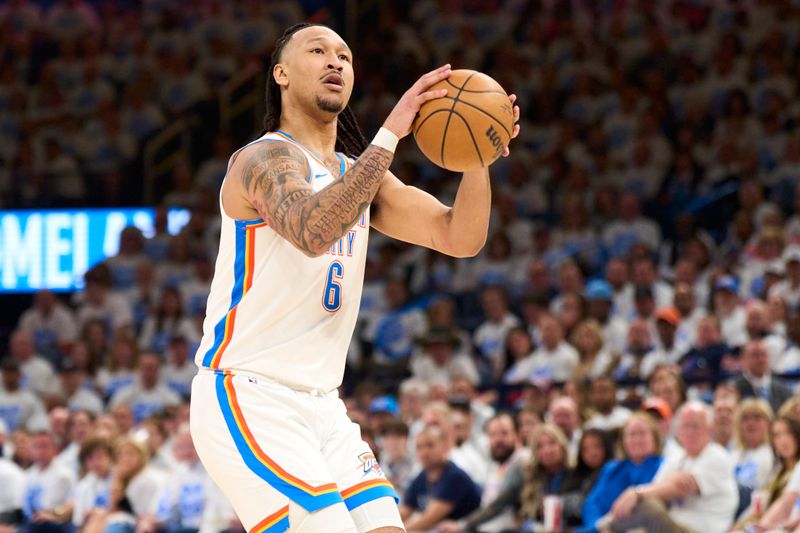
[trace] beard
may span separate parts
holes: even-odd
[[[344,107],[341,101],[337,101],[332,99],[326,99],[320,96],[316,96],[316,103],[317,107],[323,111],[331,113],[337,113],[341,112]]]
[[[513,454],[515,450],[514,446],[498,445],[490,450],[490,455],[493,461],[499,464],[505,463]]]

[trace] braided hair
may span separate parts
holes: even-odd
[[[281,112],[281,99],[280,88],[272,74],[275,66],[280,60],[284,48],[293,35],[298,31],[311,26],[325,26],[318,24],[302,22],[289,27],[277,41],[271,57],[268,78],[266,84],[266,112],[263,122],[263,129],[260,136],[279,128]],[[335,146],[335,150],[344,154],[358,156],[365,150],[368,144],[359,127],[354,113],[348,104],[339,114],[337,120],[337,136]]]

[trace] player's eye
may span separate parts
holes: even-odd
[[[350,59],[349,56],[345,55],[346,54],[341,54],[340,56],[339,54],[339,59],[343,61],[348,61],[349,63]]]
[[[320,48],[315,48],[310,52],[315,53],[324,53],[324,51]]]

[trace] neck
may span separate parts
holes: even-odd
[[[300,143],[322,157],[333,155],[335,148],[337,128],[337,116],[327,113],[322,116],[308,113],[299,106],[295,105],[283,105],[279,128],[290,135]]]
[[[432,481],[438,480],[444,470],[445,464],[440,464],[438,465],[432,466],[426,469],[426,478]]]

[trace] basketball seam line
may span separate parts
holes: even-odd
[[[476,90],[462,89],[465,93],[486,94],[499,94],[507,96],[507,93],[501,91],[493,90]],[[448,78],[444,80],[451,86],[457,89],[459,87],[452,83]]]
[[[476,140],[470,126],[467,121],[462,114],[457,111],[453,110],[450,114],[454,114],[457,116],[463,121],[466,128],[469,134],[477,154],[478,154],[481,165],[481,167],[484,167],[484,161]]]
[[[444,150],[446,139],[447,134],[449,126],[455,106],[459,101],[459,96],[469,81],[474,75],[475,73],[469,75],[462,85],[455,97],[448,116],[447,122],[446,122],[442,136],[442,140],[440,152],[440,159],[442,167],[445,167],[444,154]]]
[[[466,101],[463,101],[459,99],[455,99],[454,105],[455,107],[455,103],[459,103],[473,108],[481,112],[485,115],[492,119],[504,130],[506,134],[510,135],[509,131],[500,120],[498,120],[495,116],[481,108],[473,104]],[[446,98],[453,98],[448,96],[443,97]]]

